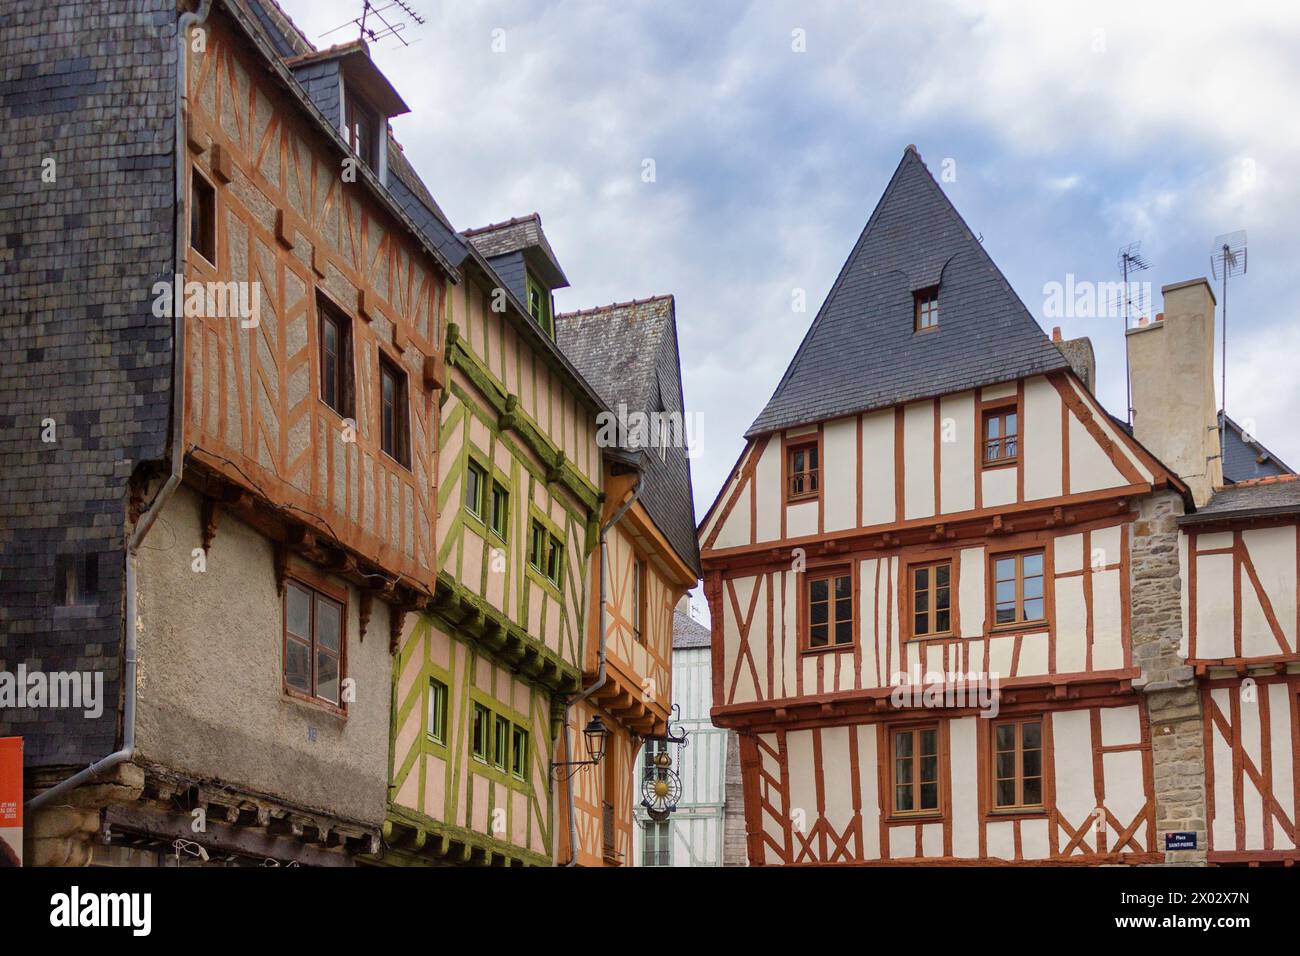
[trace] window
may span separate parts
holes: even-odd
[[[481,520],[483,516],[483,492],[486,476],[483,468],[471,459],[467,466],[465,492],[465,507],[467,511]]]
[[[446,744],[447,737],[448,687],[439,680],[431,678],[429,684],[426,731],[428,737],[440,744]]]
[[[528,304],[529,312],[535,321],[548,335],[552,335],[551,306],[549,292],[528,274],[527,279]]]
[[[925,637],[949,633],[951,629],[951,562],[945,561],[911,568],[912,587],[911,594],[911,606],[913,626],[912,637]]]
[[[793,445],[787,449],[787,500],[794,500],[817,497],[819,488],[819,444],[815,441]]]
[[[637,642],[644,643],[642,620],[642,613],[645,567],[644,563],[638,558],[634,557],[633,561],[632,584],[632,612],[634,636]]]
[[[319,296],[317,302],[319,318],[320,352],[320,374],[321,400],[340,415],[346,418],[354,415],[353,390],[353,367],[351,333],[351,319]]]
[[[1001,464],[1016,461],[1018,454],[1018,415],[1016,406],[1012,406],[984,412],[983,419],[984,451],[983,464],[988,465]]]
[[[499,715],[494,715],[493,763],[499,769],[504,771],[509,764],[510,730],[511,724],[506,718]]]
[[[1040,808],[1043,804],[1042,768],[1042,722],[1037,718],[994,724],[994,806],[998,809]]]
[[[508,517],[509,513],[508,504],[509,496],[507,490],[499,483],[494,481],[492,485],[490,520],[490,530],[503,541],[507,539]]]
[[[528,731],[515,724],[512,729],[511,774],[521,781],[527,778],[529,765],[528,754],[528,746],[529,736]]]
[[[914,331],[919,332],[929,331],[938,327],[939,317],[938,286],[914,292]]]
[[[214,186],[195,167],[192,171],[190,207],[190,246],[210,263],[215,265],[216,257],[216,199]]]
[[[56,562],[56,576],[54,601],[66,606],[92,604],[97,600],[99,556],[93,553],[82,555],[58,555]]]
[[[546,544],[548,535],[543,525],[534,519],[531,526],[529,561],[531,566],[538,571],[544,571],[545,567]]]
[[[894,812],[900,814],[938,812],[939,806],[938,729],[933,727],[893,731],[893,766]]]
[[[347,138],[350,148],[373,170],[377,170],[378,131],[379,127],[377,115],[353,89],[348,87],[345,92]]]
[[[844,571],[808,575],[808,650],[850,645],[854,642],[853,625],[853,604],[852,581],[850,574]]]
[[[1012,555],[993,557],[993,581],[994,625],[1011,625],[1045,620],[1043,567],[1044,557],[1042,550]]]
[[[384,452],[402,465],[409,467],[409,443],[406,376],[397,366],[385,357],[380,356],[381,404],[381,446]]]
[[[491,714],[483,705],[474,702],[473,707],[471,734],[471,752],[473,757],[486,762],[488,758],[489,739]]]
[[[529,565],[553,584],[559,586],[563,573],[563,543],[538,520],[534,518],[531,525],[531,531],[529,555]]]
[[[669,425],[666,412],[662,412],[659,421],[658,438],[659,456],[662,461],[666,462],[666,458],[670,437]]]
[[[546,577],[553,583],[558,585],[561,581],[563,566],[563,546],[557,538],[552,535],[549,538],[549,546],[546,569]]]
[[[643,829],[642,865],[648,867],[665,867],[671,865],[670,827],[669,821],[645,821]]]
[[[343,629],[343,604],[296,581],[286,581],[284,599],[283,676],[286,688],[338,706],[341,675]]]

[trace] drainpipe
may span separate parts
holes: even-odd
[[[563,744],[567,760],[571,752],[568,717],[573,706],[598,691],[606,682],[606,647],[607,625],[606,601],[607,587],[607,533],[614,527],[637,500],[642,490],[643,476],[639,474],[630,496],[601,528],[599,538],[600,566],[599,595],[599,647],[597,676],[592,684],[585,688],[566,705],[563,727]],[[570,857],[565,866],[576,867],[576,821],[574,815],[573,785],[570,779],[566,788],[567,800]]]
[[[141,543],[181,481],[184,459],[183,432],[184,368],[184,312],[174,306],[179,297],[173,288],[173,384],[172,393],[170,474],[149,507],[138,521],[127,545],[125,573],[125,605],[123,739],[121,748],[34,797],[25,804],[29,812],[45,806],[55,798],[134,757],[137,660],[137,585],[136,556]],[[199,11],[182,13],[177,22],[174,164],[175,168],[174,281],[185,274],[186,223],[185,129],[188,112],[187,75],[189,30],[207,19],[212,0],[201,0]]]

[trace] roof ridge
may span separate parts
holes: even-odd
[[[673,293],[665,293],[651,296],[643,299],[639,298],[621,302],[615,302],[610,304],[565,312],[557,313],[556,318],[571,318],[640,305],[665,300],[671,300],[675,297]]]
[[[1294,474],[1282,474],[1238,481],[1221,487],[1215,490],[1221,491],[1230,489],[1296,481],[1300,481],[1300,475]]]
[[[484,226],[462,230],[462,235],[469,237],[521,224],[535,220],[540,226],[541,222],[540,212],[534,212],[496,223],[490,223]]]

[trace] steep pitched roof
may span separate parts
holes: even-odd
[[[1219,422],[1225,436],[1222,464],[1225,480],[1234,483],[1255,479],[1294,474],[1293,470],[1252,436],[1247,436],[1241,426],[1220,409]],[[1226,428],[1222,427],[1226,418]]]
[[[929,173],[914,147],[908,147],[854,248],[773,395],[745,436],[752,437],[779,429],[1068,367],[1067,361],[1046,336]],[[915,333],[913,293],[937,285],[939,290],[939,326],[936,331]]]
[[[556,342],[616,414],[666,412],[679,414],[685,429],[685,415],[673,296],[667,295],[558,315],[555,320]],[[643,455],[644,477],[641,502],[681,559],[699,574],[699,564],[689,458],[685,447],[670,447],[662,461],[656,448]]]
[[[679,610],[675,610],[673,617],[673,649],[682,649],[707,648],[711,645],[711,632],[709,628],[694,620],[690,615]]]

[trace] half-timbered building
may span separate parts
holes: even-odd
[[[774,394],[746,435],[745,449],[700,528],[705,587],[713,624],[713,720],[740,732],[749,858],[754,864],[1144,862],[1166,859],[1159,837],[1172,812],[1157,803],[1167,765],[1153,750],[1152,697],[1177,692],[1184,675],[1170,674],[1168,687],[1143,686],[1176,648],[1134,610],[1173,595],[1172,624],[1177,625],[1176,517],[1192,504],[1190,487],[1103,410],[1092,393],[1091,349],[1084,343],[1054,343],[1042,332],[912,149],[908,149]]]
[[[556,751],[558,777],[556,858],[559,863],[587,866],[620,866],[634,863],[633,802],[640,799],[642,776],[637,757],[646,738],[660,742],[668,733],[674,683],[673,610],[681,597],[699,581],[699,563],[691,485],[688,435],[673,296],[660,296],[555,316],[554,327],[559,345],[608,403],[609,413],[599,420],[601,444],[606,450],[602,482],[604,499],[588,569],[591,584],[582,667],[583,689],[567,713]],[[581,741],[594,720],[607,730],[602,762],[593,766],[563,766],[583,757]]]
[[[465,232],[461,238],[463,280],[452,297],[445,344],[446,388],[441,401],[437,576],[435,598],[403,633],[395,662],[390,818],[386,831],[393,859],[402,861],[550,864],[555,849],[552,772],[553,743],[569,696],[580,691],[589,609],[589,557],[593,553],[602,498],[604,453],[597,444],[596,421],[605,404],[570,363],[553,339],[552,291],[566,284],[536,216]]]

